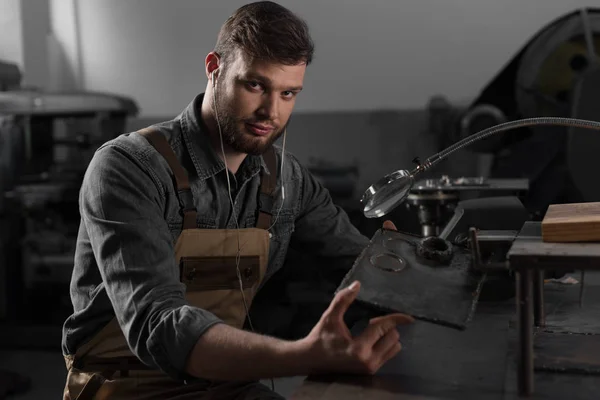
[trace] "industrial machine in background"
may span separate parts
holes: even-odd
[[[442,96],[434,96],[428,105],[429,119],[429,132],[437,137],[439,150],[484,129],[517,119],[548,116],[581,118],[600,121],[600,110],[597,106],[600,100],[600,9],[583,9],[567,14],[544,27],[525,44],[473,101],[461,104],[453,104]],[[472,180],[485,179],[507,182],[526,179],[529,183],[527,192],[521,193],[520,198],[534,220],[541,220],[549,204],[569,203],[600,200],[600,188],[591,172],[599,167],[595,161],[600,150],[600,134],[574,127],[530,126],[478,141],[465,150],[493,158],[490,166],[478,176],[467,178]],[[416,185],[413,196],[414,208],[423,213],[422,202],[427,205],[427,217],[420,218],[424,234],[428,229],[430,217],[435,215],[439,224],[439,212],[456,194],[445,193],[438,201],[424,201],[422,186]]]
[[[595,351],[600,343],[595,309],[583,319],[557,319],[547,325],[544,304],[545,280],[551,274],[581,270],[580,290],[579,307],[583,304],[585,271],[598,269],[600,264],[600,246],[595,239],[580,239],[591,229],[588,223],[598,212],[598,202],[583,204],[558,204],[581,202],[583,196],[575,189],[569,168],[566,148],[584,129],[597,136],[600,129],[597,95],[600,75],[595,36],[600,36],[600,12],[584,9],[556,21],[534,38],[519,55],[470,107],[458,114],[451,112],[445,113],[463,129],[478,104],[496,108],[504,117],[489,126],[482,126],[474,132],[462,130],[453,131],[460,138],[421,162],[418,157],[413,160],[417,166],[411,170],[397,170],[382,177],[365,191],[361,200],[366,218],[381,218],[419,193],[422,201],[429,192],[439,194],[432,204],[445,204],[456,200],[455,196],[442,196],[448,186],[458,190],[458,185],[450,179],[415,182],[415,177],[429,170],[452,154],[467,147],[494,154],[491,176],[525,179],[530,184],[524,202],[513,196],[482,198],[459,202],[452,218],[439,235],[435,231],[425,237],[381,229],[373,236],[369,245],[359,256],[338,290],[358,279],[363,284],[357,300],[379,310],[408,313],[418,319],[465,330],[482,294],[495,292],[491,299],[503,298],[495,294],[509,293],[506,284],[510,282],[516,295],[516,352],[506,354],[515,360],[514,375],[519,395],[531,395],[534,391],[534,372],[550,373],[544,383],[569,384],[560,374],[579,375],[571,387],[576,390],[583,388],[586,377],[599,373],[600,359]],[[567,82],[545,80],[544,73],[553,75],[556,71],[543,69],[548,65],[555,67],[567,59],[571,73],[563,77]],[[486,180],[466,179],[466,185],[472,188]],[[527,74],[535,63],[543,73]],[[587,164],[597,157],[599,145],[592,157],[583,158]],[[488,115],[487,122],[502,115],[495,112]],[[597,377],[593,377],[589,385],[597,385]],[[596,397],[598,389],[588,392]]]
[[[0,91],[6,91],[14,89],[19,87],[22,77],[21,73],[17,65],[10,63],[4,62],[0,60]]]
[[[137,105],[130,99],[108,94],[90,92],[54,93],[14,88],[14,72],[6,80],[13,80],[12,90],[0,91],[0,283],[0,320],[11,326],[26,326],[35,325],[60,326],[71,311],[68,287],[72,272],[74,252],[79,224],[78,194],[85,171],[96,149],[105,142],[125,132],[127,118],[138,113]],[[54,337],[48,340],[55,346],[59,341]],[[12,338],[17,339],[24,336],[12,334]]]
[[[491,179],[483,177],[471,177],[451,178],[445,175],[438,179],[426,179],[416,182],[406,200],[406,207],[417,211],[418,216],[421,227],[421,237],[438,236],[443,228],[448,222],[460,202],[479,196],[496,195],[494,196],[513,195],[520,199],[526,194],[529,184],[528,179]]]

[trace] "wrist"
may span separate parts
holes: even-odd
[[[319,360],[319,353],[316,349],[316,342],[309,336],[305,337],[305,338],[291,342],[287,342],[285,358],[292,360],[296,368],[295,375],[309,375],[315,373],[320,363]]]

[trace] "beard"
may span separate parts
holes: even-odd
[[[285,128],[275,126],[269,120],[251,117],[241,118],[234,117],[233,109],[219,99],[217,100],[218,116],[216,115],[217,122],[221,128],[221,133],[223,137],[223,142],[233,150],[240,153],[244,153],[249,155],[260,156],[283,134]],[[246,123],[265,123],[274,126],[274,130],[269,136],[257,136],[246,130]]]

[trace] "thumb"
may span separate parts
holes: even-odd
[[[330,305],[326,313],[329,314],[329,318],[343,319],[343,316],[358,294],[360,287],[360,281],[354,281],[351,285],[338,292],[335,296]]]
[[[395,225],[392,221],[388,220],[385,220],[383,224],[383,229],[392,230],[397,231],[397,229]]]

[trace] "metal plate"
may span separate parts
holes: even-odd
[[[361,281],[361,289],[356,300],[385,311],[407,313],[418,319],[458,329],[464,330],[473,315],[485,276],[474,275],[470,270],[470,256],[467,250],[454,245],[452,261],[446,265],[418,257],[415,250],[421,238],[411,234],[385,230],[377,230],[369,245],[356,260],[352,268],[343,280],[338,290],[342,289],[356,280]]]

